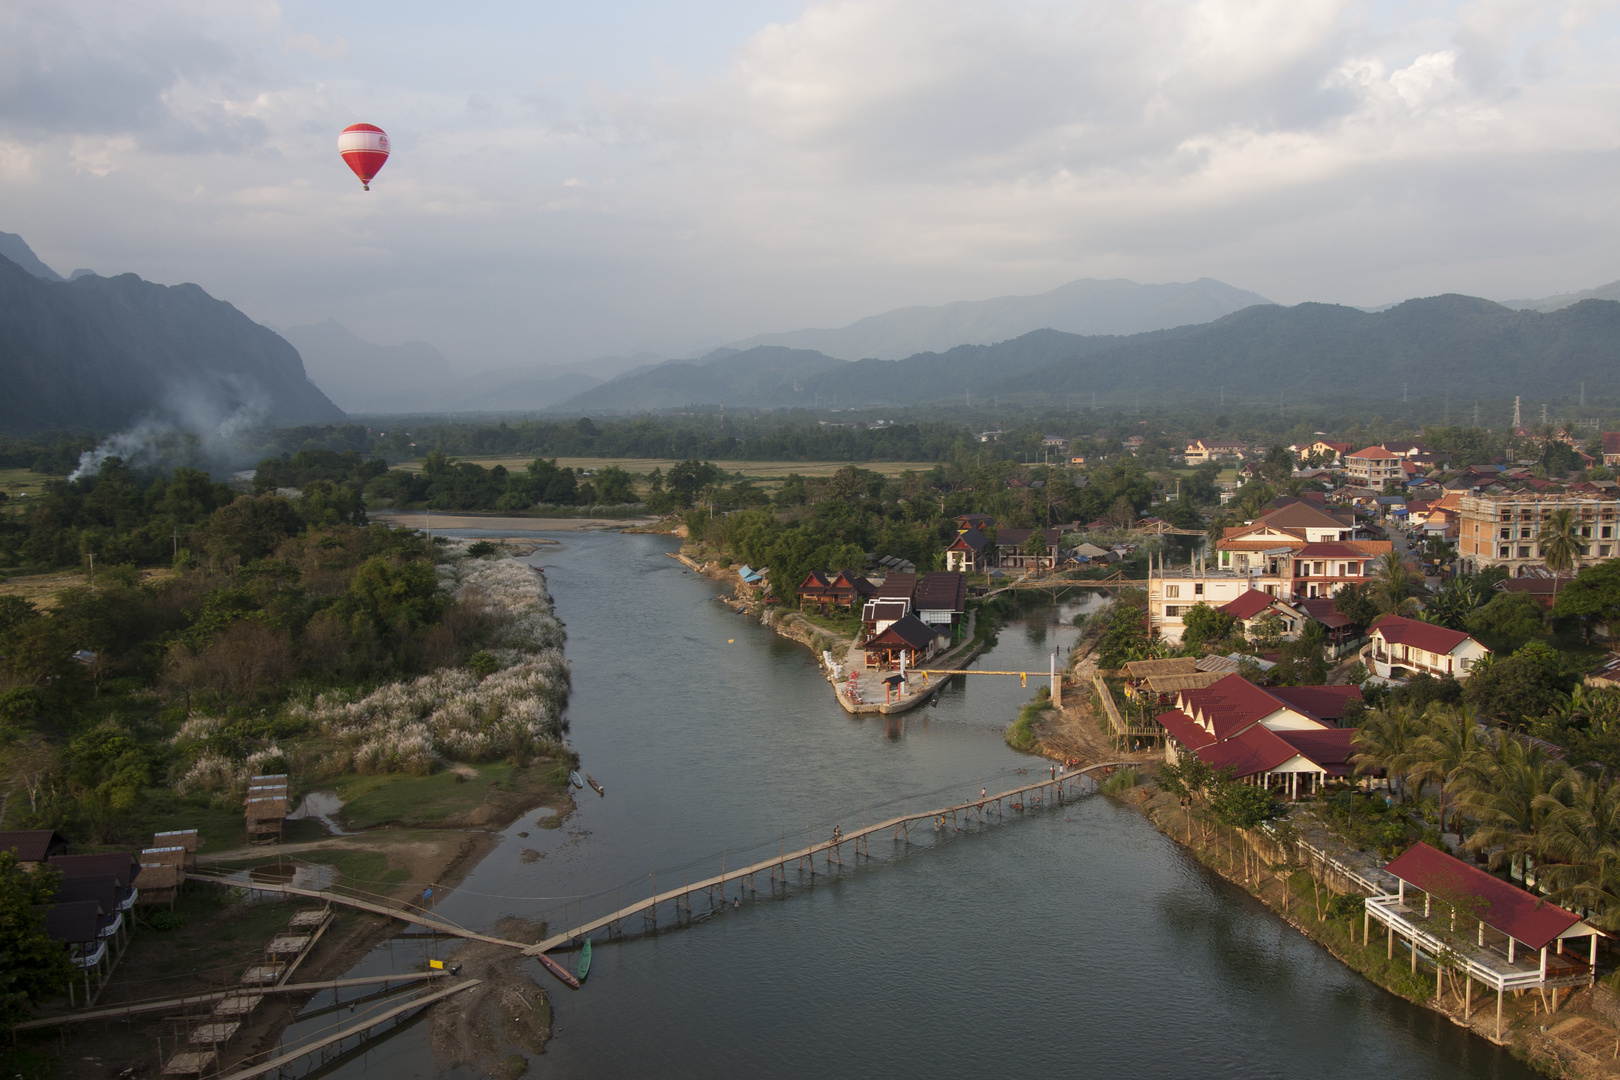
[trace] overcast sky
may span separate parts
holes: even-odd
[[[1151,283],[1211,276],[1286,303],[1317,299],[1367,305],[1455,290],[1502,299],[1581,289],[1620,278],[1620,4],[1611,0],[1361,3],[1320,0],[1073,0],[790,3],[776,0],[614,0],[500,3],[9,0],[0,5],[0,231],[20,232],[50,265],[197,283],[258,319],[283,326],[334,317],[375,342],[426,339],[471,368],[577,361],[609,353],[683,350],[766,331],[841,324],[896,306],[1042,291],[1078,277],[1127,277]],[[356,120],[386,128],[395,151],[368,195],[338,158],[336,134]]]

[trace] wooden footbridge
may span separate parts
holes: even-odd
[[[870,857],[869,838],[890,832],[894,840],[909,843],[912,826],[925,821],[955,829],[964,824],[1057,805],[1083,792],[1094,781],[1089,774],[1131,763],[1122,761],[1096,764],[1071,771],[1048,765],[1045,777],[1013,788],[940,807],[901,814],[788,852],[784,844],[776,857],[733,869],[722,868],[717,875],[659,892],[655,881],[652,895],[598,918],[584,921],[532,945],[481,933],[411,910],[398,903],[386,904],[333,892],[217,875],[198,874],[193,877],[232,887],[306,897],[399,919],[441,934],[504,946],[537,958],[562,981],[579,985],[544,953],[579,942],[603,928],[617,935],[624,921],[641,915],[646,930],[657,930],[659,906],[673,904],[678,921],[682,909],[690,917],[692,896],[703,893],[724,895],[725,886],[736,883],[753,892],[758,874],[768,874],[773,885],[779,878],[785,888],[790,865],[815,877],[819,858],[826,871],[843,864],[842,854],[849,848],[853,858]]]
[[[870,836],[891,832],[894,839],[909,842],[909,829],[918,821],[947,822],[953,827],[964,821],[984,821],[991,813],[999,817],[1011,808],[1015,813],[1060,803],[1092,782],[1089,772],[1111,769],[1129,762],[1110,762],[1059,773],[1054,766],[1046,778],[1013,789],[925,811],[908,812],[787,853],[784,846],[777,857],[730,870],[722,869],[720,874],[658,893],[642,900],[549,937],[522,950],[528,955],[539,955],[582,940],[603,928],[616,933],[623,922],[640,914],[647,930],[657,929],[657,908],[662,904],[674,904],[677,914],[684,907],[689,914],[691,896],[704,892],[712,894],[735,882],[752,893],[757,874],[767,873],[772,884],[779,878],[786,884],[789,864],[815,875],[817,856],[823,858],[827,871],[842,864],[842,851],[848,846],[856,857],[871,857],[867,845]],[[1025,796],[1033,796],[1033,802],[1026,804]]]

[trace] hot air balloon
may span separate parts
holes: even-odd
[[[361,181],[365,190],[369,191],[369,182],[381,169],[389,156],[390,146],[388,136],[381,128],[365,123],[357,123],[349,126],[340,134],[338,142],[340,153],[346,163]]]

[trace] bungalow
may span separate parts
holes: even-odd
[[[925,623],[915,614],[907,614],[867,641],[864,647],[866,667],[881,670],[893,667],[910,667],[937,654],[949,639],[949,627]]]
[[[822,571],[811,571],[797,589],[796,594],[801,607],[811,604],[821,607],[827,603],[827,595],[831,582]]]
[[[953,519],[959,532],[971,529],[977,529],[981,531],[995,527],[996,521],[992,516],[980,513],[967,513],[956,515]]]
[[[863,606],[862,621],[869,639],[882,633],[892,625],[910,614],[910,600],[878,599],[869,599]]]
[[[1265,787],[1280,786],[1293,798],[1303,791],[1317,791],[1331,778],[1350,777],[1354,730],[1337,728],[1331,722],[1342,717],[1346,703],[1361,696],[1358,686],[1322,686],[1263,689],[1234,673],[1204,688],[1183,690],[1177,696],[1175,709],[1156,717],[1167,734],[1166,760],[1175,765],[1189,752],[1216,770],[1231,769],[1233,776]]]
[[[851,569],[846,569],[839,572],[829,585],[825,594],[828,602],[835,605],[852,609],[877,592],[876,587],[862,575]]]
[[[22,868],[29,869],[56,856],[64,855],[68,849],[68,842],[52,829],[39,830],[16,830],[0,831],[0,851],[14,851]]]
[[[1459,680],[1466,680],[1476,663],[1489,654],[1490,650],[1465,633],[1422,621],[1394,615],[1385,615],[1375,622],[1370,629],[1371,642],[1361,652],[1362,662],[1375,674],[1385,678],[1401,678],[1395,672],[1421,672],[1437,676],[1451,675]]]
[[[1051,528],[1038,531],[1045,541],[1045,554],[1037,557],[1026,553],[1025,546],[1037,530],[1031,529],[1000,529],[995,542],[998,566],[1008,569],[1054,569],[1058,555],[1058,544],[1061,534],[1058,529]]]
[[[1415,974],[1420,956],[1432,963],[1438,958],[1465,982],[1464,1015],[1472,1011],[1472,987],[1476,980],[1497,994],[1497,1039],[1501,1038],[1503,992],[1551,991],[1550,1011],[1558,1008],[1558,990],[1594,985],[1599,931],[1575,914],[1420,841],[1383,868],[1398,882],[1396,891],[1367,898],[1364,913],[1364,943],[1370,938],[1370,926],[1374,920],[1387,928],[1387,956],[1393,960],[1397,937],[1410,951],[1412,969]]]
[[[965,612],[966,588],[965,575],[956,572],[939,571],[926,574],[917,587],[912,602],[913,611],[920,620],[927,624],[949,628],[957,624]]]
[[[1255,624],[1268,613],[1275,613],[1281,622],[1281,639],[1291,641],[1297,639],[1309,616],[1303,609],[1288,601],[1260,590],[1250,588],[1235,599],[1220,606],[1218,610],[1233,617],[1245,634],[1253,635]]]
[[[1043,436],[1041,445],[1044,447],[1050,447],[1067,450],[1069,443],[1069,439],[1059,436],[1047,434]]]
[[[994,550],[991,542],[987,536],[976,528],[971,528],[958,534],[945,550],[946,570],[961,572],[981,572],[988,567]]]

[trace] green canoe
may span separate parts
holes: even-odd
[[[578,967],[578,978],[581,982],[585,981],[588,975],[592,960],[592,943],[588,938],[584,941],[581,951]]]

